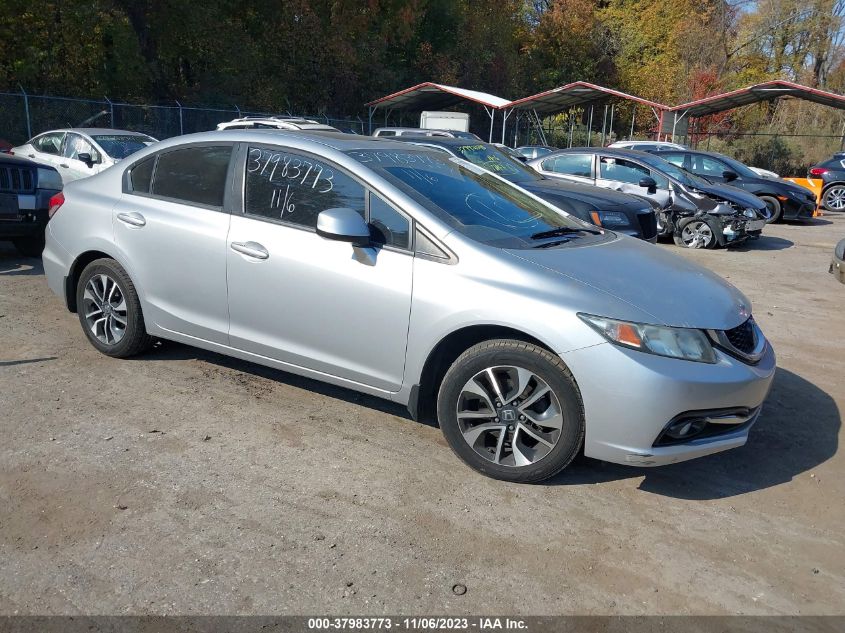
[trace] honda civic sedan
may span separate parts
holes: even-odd
[[[406,404],[413,417],[437,420],[450,446],[462,460],[485,475],[517,482],[541,481],[564,469],[582,448],[587,456],[625,464],[656,467],[744,445],[768,393],[775,370],[775,356],[741,292],[711,272],[652,245],[579,220],[471,162],[432,149],[354,135],[266,130],[232,130],[177,137],[143,150],[112,169],[68,185],[52,206],[43,258],[48,284],[78,318],[86,338],[102,353],[119,358],[141,354],[158,338],[174,340]]]

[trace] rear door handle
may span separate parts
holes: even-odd
[[[65,168],[69,168],[69,165],[65,164],[60,164],[61,167]]]
[[[117,216],[118,219],[128,225],[136,227],[141,227],[145,226],[146,222],[144,216],[139,213],[135,212],[128,213],[118,213]]]
[[[232,250],[252,258],[263,260],[269,259],[269,252],[261,244],[250,241],[245,243],[237,242],[232,242],[230,245]]]
[[[30,158],[35,158],[35,154],[28,154],[27,157]]]

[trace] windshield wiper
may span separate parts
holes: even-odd
[[[598,235],[604,234],[601,230],[585,228],[561,227],[557,227],[557,228],[536,233],[529,237],[533,240],[537,240],[561,236],[578,233],[586,233]]]

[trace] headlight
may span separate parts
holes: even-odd
[[[757,214],[755,210],[751,208],[747,208],[742,212],[745,217],[753,219],[757,217]]]
[[[61,177],[57,171],[51,169],[39,168],[37,170],[37,188],[61,190],[63,187],[63,183]]]
[[[626,216],[622,212],[600,211],[593,211],[590,215],[595,225],[608,228],[623,227],[630,225]]]
[[[628,322],[579,313],[579,317],[608,340],[613,343],[625,347],[666,357],[709,363],[716,363],[716,358],[712,345],[703,330],[668,327]]]

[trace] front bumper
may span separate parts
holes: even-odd
[[[48,220],[48,214],[46,209],[34,209],[30,210],[20,210],[17,216],[3,217],[0,221],[0,239],[9,239],[38,236],[43,233]]]
[[[782,215],[783,219],[792,220],[796,220],[811,219],[814,215],[816,208],[816,202],[808,200],[803,202],[798,201],[791,198],[782,203]]]
[[[621,464],[645,466],[658,466],[692,459],[743,445],[769,391],[776,369],[775,353],[768,343],[763,358],[755,365],[748,365],[719,351],[717,364],[708,364],[672,359],[626,349],[607,343],[563,354],[563,358],[575,376],[581,391],[586,419],[585,454],[590,457]],[[721,433],[666,446],[654,446],[668,424],[684,412],[727,410],[744,408],[752,412],[746,424]]]

